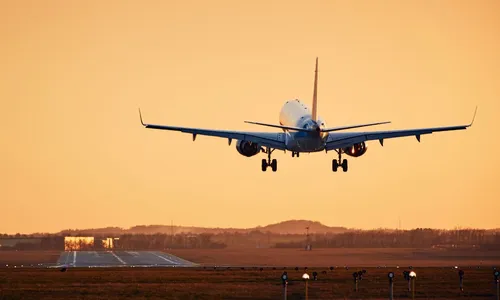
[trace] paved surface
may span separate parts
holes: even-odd
[[[192,267],[197,265],[191,262],[182,259],[173,255],[158,251],[69,251],[61,253],[57,263],[58,266],[79,267],[161,267]]]

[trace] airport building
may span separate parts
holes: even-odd
[[[93,250],[103,250],[114,249],[115,241],[119,238],[110,238],[110,237],[103,239],[99,239],[92,236],[75,236],[77,237],[69,236],[64,237],[64,250],[67,251]]]

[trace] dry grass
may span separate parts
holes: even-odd
[[[208,299],[279,299],[283,296],[280,278],[284,268],[266,268],[261,272],[258,267],[232,268],[219,268],[215,270],[207,265],[286,266],[289,276],[288,299],[304,299],[304,284],[300,279],[306,265],[309,273],[319,272],[319,281],[310,281],[309,299],[387,299],[388,291],[387,272],[394,271],[397,275],[394,291],[395,299],[411,299],[411,295],[406,290],[407,285],[402,276],[403,269],[398,269],[394,266],[414,266],[418,276],[416,283],[416,299],[493,299],[494,290],[491,266],[500,263],[499,253],[489,252],[420,250],[416,249],[315,249],[309,252],[293,249],[186,249],[168,251],[175,255],[208,266],[197,268],[104,268],[100,269],[76,268],[63,273],[56,269],[16,268],[1,268],[4,263],[25,265],[56,262],[60,252],[55,251],[43,252],[20,251],[0,252],[0,299]],[[482,259],[483,268],[465,268],[465,293],[458,291],[458,274],[450,265],[478,265]],[[353,291],[352,271],[360,270],[363,265],[368,272],[360,284],[358,293]],[[388,265],[388,268],[368,268],[375,265]],[[328,266],[342,266],[333,271],[329,270]],[[350,266],[349,270],[343,269],[344,264]],[[427,266],[448,266],[431,268]],[[301,267],[297,272],[295,266]]]
[[[305,251],[301,249],[247,248],[229,248],[227,249],[176,249],[165,251],[185,259],[202,265],[275,266],[307,266],[311,267],[342,266],[346,265],[353,266],[373,267],[386,265],[391,266],[399,265],[404,266],[415,266],[428,267],[462,265],[478,265],[491,266],[496,265],[500,267],[500,253],[494,251],[464,250],[450,251],[431,249],[357,248],[346,248],[314,249],[310,251]],[[61,251],[0,251],[0,269],[6,265],[26,265],[42,263],[55,263],[59,257]]]
[[[261,271],[254,269],[215,269],[153,268],[87,269],[74,268],[63,273],[56,269],[5,269],[0,269],[0,299],[149,299],[281,299],[283,291],[280,279],[283,270],[270,268]],[[365,278],[360,282],[358,293],[353,290],[352,272],[359,269],[346,270],[342,268],[332,271],[325,268],[310,268],[308,272],[318,271],[319,275],[318,281],[309,281],[309,299],[387,299],[388,287],[387,272],[392,271],[396,272],[394,294],[396,299],[411,298],[411,294],[406,291],[407,284],[401,275],[402,269],[368,268]],[[419,299],[491,299],[493,295],[492,273],[491,269],[465,269],[465,293],[458,291],[458,276],[456,271],[449,268],[414,268],[418,275],[415,297]],[[300,279],[303,269],[296,271],[290,267],[287,271],[290,279],[288,289],[288,299],[304,299],[304,284]]]
[[[418,249],[364,248],[345,248],[313,249],[313,251],[305,251],[301,249],[265,249],[247,248],[245,249],[183,249],[169,250],[168,252],[190,261],[206,265],[229,265],[282,266],[309,266],[322,267],[339,265],[373,267],[386,265],[391,266],[399,265],[404,266],[420,266],[424,267],[466,265],[480,265],[489,266],[496,265],[500,266],[500,253],[494,252],[465,250],[455,251],[447,251],[431,249]]]
[[[5,267],[6,264],[13,265],[26,265],[42,263],[56,263],[62,251],[0,251],[0,268]]]

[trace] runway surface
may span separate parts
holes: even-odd
[[[198,265],[180,258],[173,255],[158,251],[68,251],[61,254],[57,262],[57,266],[80,267],[193,267]]]

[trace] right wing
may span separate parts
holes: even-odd
[[[453,126],[439,127],[423,128],[399,130],[378,131],[364,132],[334,133],[329,135],[326,145],[326,149],[327,151],[335,149],[339,149],[352,146],[352,145],[372,140],[378,140],[382,146],[385,139],[414,136],[420,141],[420,135],[431,134],[435,132],[439,132],[461,130],[465,130],[473,124],[477,110],[477,106],[473,118],[470,124]]]
[[[330,128],[323,129],[320,131],[325,132],[342,131],[343,130],[359,128],[364,127],[379,125],[392,123],[389,121],[385,121],[387,122],[381,122],[365,124],[354,125]]]
[[[284,133],[255,132],[247,132],[235,131],[204,129],[173,126],[152,124],[145,124],[143,121],[141,112],[139,111],[141,124],[146,128],[163,130],[176,131],[192,134],[194,140],[197,135],[213,136],[214,137],[227,138],[230,143],[232,139],[249,141],[261,145],[259,146],[269,147],[280,150],[286,150]]]

